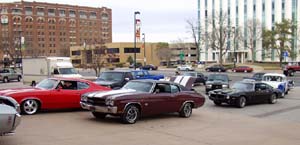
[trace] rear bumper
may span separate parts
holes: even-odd
[[[117,114],[118,109],[115,105],[114,107],[108,106],[97,106],[89,104],[84,102],[80,102],[81,107],[84,109],[89,110],[93,112],[107,113],[110,114]]]

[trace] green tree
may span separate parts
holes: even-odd
[[[128,56],[127,60],[126,61],[131,64],[132,64],[134,60],[133,60],[132,56]]]
[[[291,47],[293,31],[295,28],[295,26],[292,21],[285,19],[282,22],[278,23],[275,24],[275,26],[274,31],[270,30],[264,30],[263,33],[263,47],[266,49],[275,49],[278,54],[280,62],[280,66],[282,65],[283,57],[283,53],[286,51],[288,51],[292,59],[295,59],[296,55],[294,51],[292,51]]]

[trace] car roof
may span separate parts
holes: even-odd
[[[133,70],[108,70],[106,71],[102,71],[105,72],[117,72],[122,73],[131,72]]]
[[[263,75],[266,76],[274,76],[287,77],[283,74],[273,73],[267,73]]]
[[[47,78],[50,79],[60,80],[67,81],[76,81],[87,82],[91,82],[91,81],[83,79],[77,78],[71,78],[57,77],[53,77],[51,78]]]
[[[180,85],[178,84],[173,82],[167,81],[156,80],[148,79],[142,79],[138,80],[132,80],[130,81],[137,82],[145,82],[158,83],[162,83],[175,84]]]
[[[212,73],[214,74],[209,74],[209,76],[212,75],[218,75],[227,76],[228,78],[228,75],[226,74],[216,73]]]

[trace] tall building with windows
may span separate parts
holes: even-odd
[[[112,42],[112,14],[111,9],[105,7],[99,8],[88,7],[49,3],[33,2],[27,2],[22,0],[22,1],[10,3],[0,3],[0,17],[1,21],[0,26],[0,59],[3,60],[3,57],[10,57],[43,56],[68,56],[70,51],[70,46],[84,45],[100,43],[108,43]]]
[[[300,4],[298,0],[198,0],[198,17],[200,25],[201,40],[205,42],[201,45],[200,56],[199,55],[200,60],[214,62],[218,61],[219,57],[219,50],[213,50],[209,44],[209,40],[205,37],[211,31],[214,26],[215,20],[211,24],[209,20],[217,17],[217,15],[227,17],[227,33],[228,36],[232,36],[238,33],[244,36],[244,43],[236,43],[233,37],[229,37],[225,45],[227,50],[224,59],[225,62],[233,62],[236,54],[237,63],[243,63],[254,58],[255,61],[264,62],[279,62],[279,56],[276,50],[264,50],[262,44],[262,40],[254,37],[251,33],[256,34],[264,28],[271,30],[274,30],[275,22],[280,22],[284,19],[288,19],[297,24],[297,30],[293,31],[293,36],[291,45],[291,49],[297,56],[298,61],[300,58],[299,32],[300,12]],[[246,47],[250,40],[253,42],[254,53]],[[251,20],[254,26],[252,31],[247,31],[246,28]],[[253,36],[252,39],[248,39],[246,38]],[[290,61],[290,58],[286,59]]]

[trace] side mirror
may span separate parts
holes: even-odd
[[[123,80],[128,81],[130,80],[130,78],[126,78]]]

